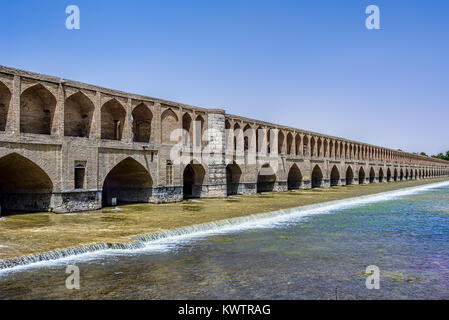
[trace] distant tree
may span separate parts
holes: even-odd
[[[445,155],[442,154],[444,153],[440,153],[436,155],[433,155],[430,157],[434,158],[441,159],[445,160]]]
[[[427,156],[428,158],[428,156],[425,152],[421,152],[420,155],[423,156]]]

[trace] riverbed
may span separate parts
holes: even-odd
[[[336,299],[399,299],[449,299],[449,191],[449,182],[435,182],[429,186],[408,186],[404,189],[377,194],[286,210],[222,226],[212,227],[188,234],[148,242],[146,246],[127,250],[106,250],[60,260],[0,271],[0,299],[45,299],[50,298],[71,299]],[[68,276],[65,272],[68,264],[78,266],[80,271],[80,290],[68,290],[64,284]],[[370,265],[378,266],[380,271],[380,290],[367,290],[365,268]],[[358,186],[351,190],[360,190],[370,186]],[[315,192],[320,195],[333,190],[324,190]]]

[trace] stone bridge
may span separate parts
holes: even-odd
[[[249,194],[266,191],[283,191],[302,188],[331,187],[354,184],[385,183],[392,181],[428,178],[449,175],[449,162],[340,138],[227,114],[224,110],[200,108],[164,100],[112,90],[86,84],[0,66],[0,204],[3,211],[43,211],[68,212],[97,209],[117,203],[150,202],[157,203],[172,202],[194,197],[224,197],[234,194]]]

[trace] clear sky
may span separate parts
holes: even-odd
[[[1,46],[0,64],[125,91],[171,100],[203,107],[224,108],[230,113],[412,152],[423,151],[432,154],[449,150],[449,1],[384,0],[283,1],[207,0],[178,1],[122,0],[39,0],[5,0],[0,3]],[[66,30],[66,7],[72,4],[78,5],[81,12],[81,30]],[[380,8],[380,30],[368,30],[365,26],[365,8],[372,3]]]

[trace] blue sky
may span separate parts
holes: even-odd
[[[233,0],[193,1],[105,0],[35,1],[16,0],[0,2],[0,21],[2,32],[0,64],[27,70],[204,107],[224,108],[231,113],[407,151],[424,151],[432,154],[449,150],[449,0],[433,1],[400,0],[390,1],[323,1],[255,1]],[[65,8],[72,4],[78,5],[81,12],[81,29],[69,31],[65,27]],[[365,9],[370,3],[380,7],[381,30],[366,30],[365,25]]]

